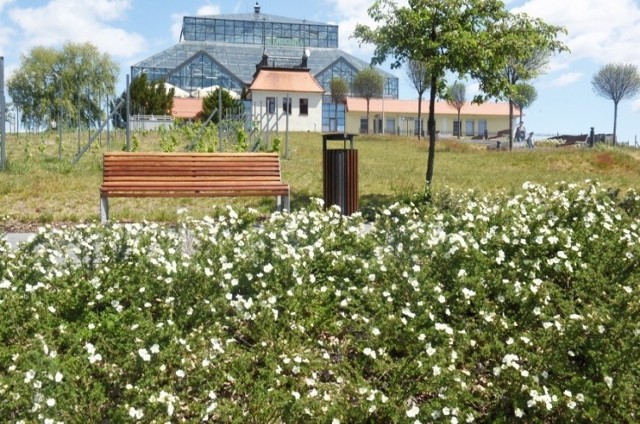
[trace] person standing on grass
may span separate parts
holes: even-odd
[[[527,138],[526,139],[527,147],[532,149],[533,147],[534,149],[533,141],[532,136],[533,138],[533,132],[530,132]]]

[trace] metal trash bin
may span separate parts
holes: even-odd
[[[323,134],[323,188],[325,209],[337,204],[340,207],[342,215],[351,215],[359,210],[358,187],[358,151],[353,148],[354,146],[353,140],[354,134],[331,133],[327,134]],[[328,149],[327,145],[329,141],[343,141],[343,149]],[[349,145],[347,148],[347,141],[349,141]]]

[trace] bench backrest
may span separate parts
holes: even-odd
[[[207,180],[260,181],[281,182],[281,170],[279,157],[277,153],[191,153],[129,152],[109,152],[104,154],[103,173],[104,182],[120,181],[124,179],[144,180],[158,178],[167,178],[173,180],[206,178]]]

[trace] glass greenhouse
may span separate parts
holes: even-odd
[[[161,80],[190,93],[198,89],[221,85],[225,88],[240,93],[251,84],[258,64],[265,59],[269,67],[307,67],[321,85],[329,92],[329,82],[334,77],[343,77],[350,85],[355,74],[370,64],[338,49],[338,26],[265,14],[260,12],[260,6],[256,4],[254,13],[189,17],[184,17],[179,43],[132,66],[131,73],[133,78],[145,72],[150,80]],[[385,97],[398,99],[398,78],[391,74],[380,70],[385,78]]]

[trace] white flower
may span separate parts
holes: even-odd
[[[24,382],[27,383],[28,383],[34,379],[36,374],[34,370],[31,369],[25,373],[25,377]]]
[[[57,383],[61,382],[63,378],[63,374],[59,372],[56,372],[54,379],[55,382]]]
[[[101,354],[97,353],[97,354],[90,355],[88,359],[90,363],[94,364],[92,363],[98,362],[102,360],[102,358]]]
[[[519,408],[516,408],[514,412],[516,417],[521,418],[524,416],[524,411]]]
[[[138,419],[142,419],[144,416],[142,409],[137,409],[133,407],[130,407],[129,410],[129,415],[133,418]]]
[[[406,415],[410,418],[416,417],[419,413],[420,410],[419,409],[417,405],[412,405],[414,406],[410,409],[406,411]]]
[[[264,266],[263,269],[265,273],[269,273],[275,268],[269,263]]]
[[[605,382],[610,389],[612,388],[613,384],[613,378],[609,376],[605,376],[604,379]]]
[[[477,294],[476,293],[476,292],[472,290],[465,288],[463,288],[462,291],[465,298],[465,299],[469,299]]]
[[[55,406],[56,402],[57,401],[53,398],[48,398],[46,401],[47,406],[51,407]]]
[[[381,331],[377,328],[373,328],[372,330],[372,334],[375,336],[379,336],[381,333]]]
[[[175,374],[180,378],[184,378],[186,375],[185,371],[180,369],[181,370],[177,370]]]
[[[436,376],[440,375],[441,373],[441,368],[439,366],[435,365],[431,368],[433,369],[433,375]]]
[[[151,353],[155,354],[159,353],[160,349],[158,344],[153,344],[150,349]]]
[[[292,395],[296,400],[299,400],[301,396],[299,392],[295,391],[294,392],[293,390]]]
[[[144,361],[150,361],[151,359],[151,357],[146,348],[142,348],[138,350],[139,357],[140,356],[143,360]]]
[[[374,359],[376,359],[377,356],[375,350],[373,350],[368,347],[363,350],[364,355],[369,356]]]

